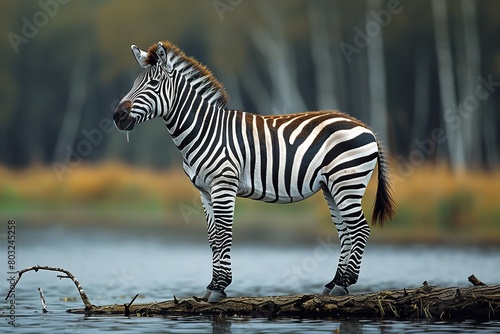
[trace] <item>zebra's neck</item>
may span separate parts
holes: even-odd
[[[175,144],[179,149],[185,161],[190,161],[201,148],[201,143],[205,143],[209,141],[215,140],[215,136],[221,136],[223,127],[222,118],[225,109],[221,106],[215,103],[201,94],[184,80],[180,80],[177,89],[176,96],[172,104],[172,108],[169,114],[164,119],[165,124]],[[210,134],[213,138],[208,138]]]

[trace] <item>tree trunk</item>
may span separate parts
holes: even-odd
[[[416,289],[403,289],[355,295],[336,297],[317,295],[303,295],[260,297],[247,297],[227,298],[218,303],[212,304],[202,301],[198,298],[177,299],[155,303],[128,305],[95,306],[91,310],[79,309],[68,310],[69,313],[75,313],[93,315],[120,315],[153,316],[157,315],[184,316],[212,315],[223,316],[258,317],[271,318],[282,317],[336,318],[354,317],[359,318],[376,318],[406,320],[430,319],[453,320],[473,319],[478,320],[487,320],[500,319],[500,285],[458,288],[454,287],[440,288],[425,284],[421,287]]]
[[[316,108],[324,110],[339,109],[335,91],[334,83],[335,77],[335,69],[334,58],[331,51],[329,37],[329,30],[324,27],[328,27],[327,16],[331,13],[325,13],[325,9],[316,2],[312,1],[307,3],[308,7],[309,21],[311,37],[311,57],[313,61],[315,69],[314,75],[316,80]],[[338,20],[335,6],[331,14],[336,16],[332,20]]]
[[[387,144],[387,113],[386,90],[385,70],[383,46],[383,27],[380,26],[380,33],[373,37],[368,44],[367,48],[368,70],[369,99],[370,105],[370,122],[371,126],[375,131],[379,140]],[[379,12],[382,7],[382,0],[367,0],[367,4],[366,21],[367,23],[373,20],[371,13],[372,11]]]
[[[486,168],[490,170],[494,170],[498,165],[498,152],[497,148],[498,146],[497,139],[497,134],[498,130],[496,126],[497,122],[497,112],[495,106],[495,102],[491,100],[486,101],[484,106],[485,110],[481,125],[483,136],[483,143],[482,143],[485,159],[483,164]]]
[[[436,0],[431,1],[434,27],[434,34],[436,47],[441,106],[443,116],[444,126],[446,130],[449,161],[453,170],[463,170],[465,166],[464,146],[462,129],[463,121],[457,114],[457,99],[455,91],[455,79],[453,69],[453,60],[448,25],[448,20],[446,0]]]
[[[255,63],[249,63],[245,68],[243,73],[235,74],[239,78],[238,82],[242,85],[242,89],[251,100],[251,102],[255,109],[250,111],[260,114],[269,114],[273,107],[273,103],[272,98],[267,88],[259,78],[257,74],[257,69]],[[243,104],[238,107],[241,108]]]
[[[67,154],[66,149],[67,146],[73,148],[74,143],[77,136],[87,92],[87,84],[90,62],[90,51],[85,46],[76,58],[77,60],[74,65],[73,73],[72,73],[68,95],[68,102],[67,106],[55,149],[53,155],[55,161],[63,161]]]
[[[429,87],[430,81],[430,53],[429,48],[426,46],[417,49],[415,59],[415,69],[414,110],[412,122],[412,134],[409,149],[410,153],[415,147],[415,142],[423,140],[428,135],[427,133],[430,115],[430,91]],[[432,157],[427,157],[428,159]]]
[[[287,43],[283,33],[284,25],[280,19],[280,15],[276,10],[272,2],[267,1],[265,2],[259,2],[258,8],[263,17],[268,21],[269,30],[259,26],[255,26],[250,30],[250,35],[255,45],[267,59],[265,63],[267,64],[273,91],[273,113],[278,114],[307,111],[306,104],[297,85],[297,71],[295,62],[293,56],[293,51]]]
[[[480,143],[483,132],[479,128],[480,124],[479,120],[483,115],[482,111],[484,104],[479,101],[475,96],[475,89],[478,83],[477,78],[480,74],[481,62],[480,47],[479,42],[477,25],[476,2],[473,0],[461,0],[461,7],[463,23],[459,29],[462,30],[462,37],[461,41],[462,47],[457,54],[461,55],[462,65],[457,68],[457,76],[461,79],[459,87],[460,104],[459,108],[463,126],[465,158],[466,167],[477,167],[481,166],[481,154]]]

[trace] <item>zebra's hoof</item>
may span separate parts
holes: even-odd
[[[203,301],[208,301],[212,292],[212,291],[208,289],[207,288],[200,299]]]
[[[344,296],[349,294],[349,293],[346,287],[338,285],[335,285],[333,289],[330,291],[329,295],[332,296]]]
[[[330,288],[326,287],[325,286],[321,294],[324,296],[326,296],[330,295],[330,293],[332,290]]]
[[[210,303],[216,303],[227,297],[226,293],[222,291],[211,291],[208,301]]]

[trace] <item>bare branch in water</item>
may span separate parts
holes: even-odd
[[[40,296],[42,307],[42,309],[43,313],[47,313],[48,311],[47,307],[43,293],[42,289],[39,286],[38,289]]]
[[[55,271],[63,273],[67,275],[65,276],[58,275],[59,278],[70,278],[74,283],[77,288],[79,293],[82,300],[85,305],[85,310],[91,310],[93,307],[79,282],[72,273],[65,269],[61,268],[46,266],[41,266],[37,265],[20,270],[17,274],[18,274],[17,278],[15,282],[11,287],[5,299],[6,301],[10,297],[11,293],[15,290],[15,288],[21,277],[24,273],[29,271],[33,271],[37,272],[39,270]],[[43,296],[41,290],[39,289],[42,298]],[[41,303],[44,304],[44,299]]]

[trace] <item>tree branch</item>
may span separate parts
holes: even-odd
[[[481,281],[473,274],[468,277],[468,281],[472,283],[475,286],[482,286],[487,285]]]
[[[62,272],[67,275],[65,276],[58,275],[59,278],[70,278],[74,283],[76,287],[85,306],[85,310],[90,311],[94,306],[90,302],[79,281],[75,277],[72,273],[65,269],[61,268],[46,266],[41,266],[37,265],[20,270],[17,274],[18,274],[17,278],[15,282],[11,287],[5,298],[6,301],[15,289],[22,275],[27,272],[32,271],[38,272],[38,270],[42,270]]]
[[[42,306],[42,309],[43,313],[47,313],[48,311],[47,306],[45,301],[45,297],[44,297],[42,289],[39,286],[38,289],[39,293]]]

